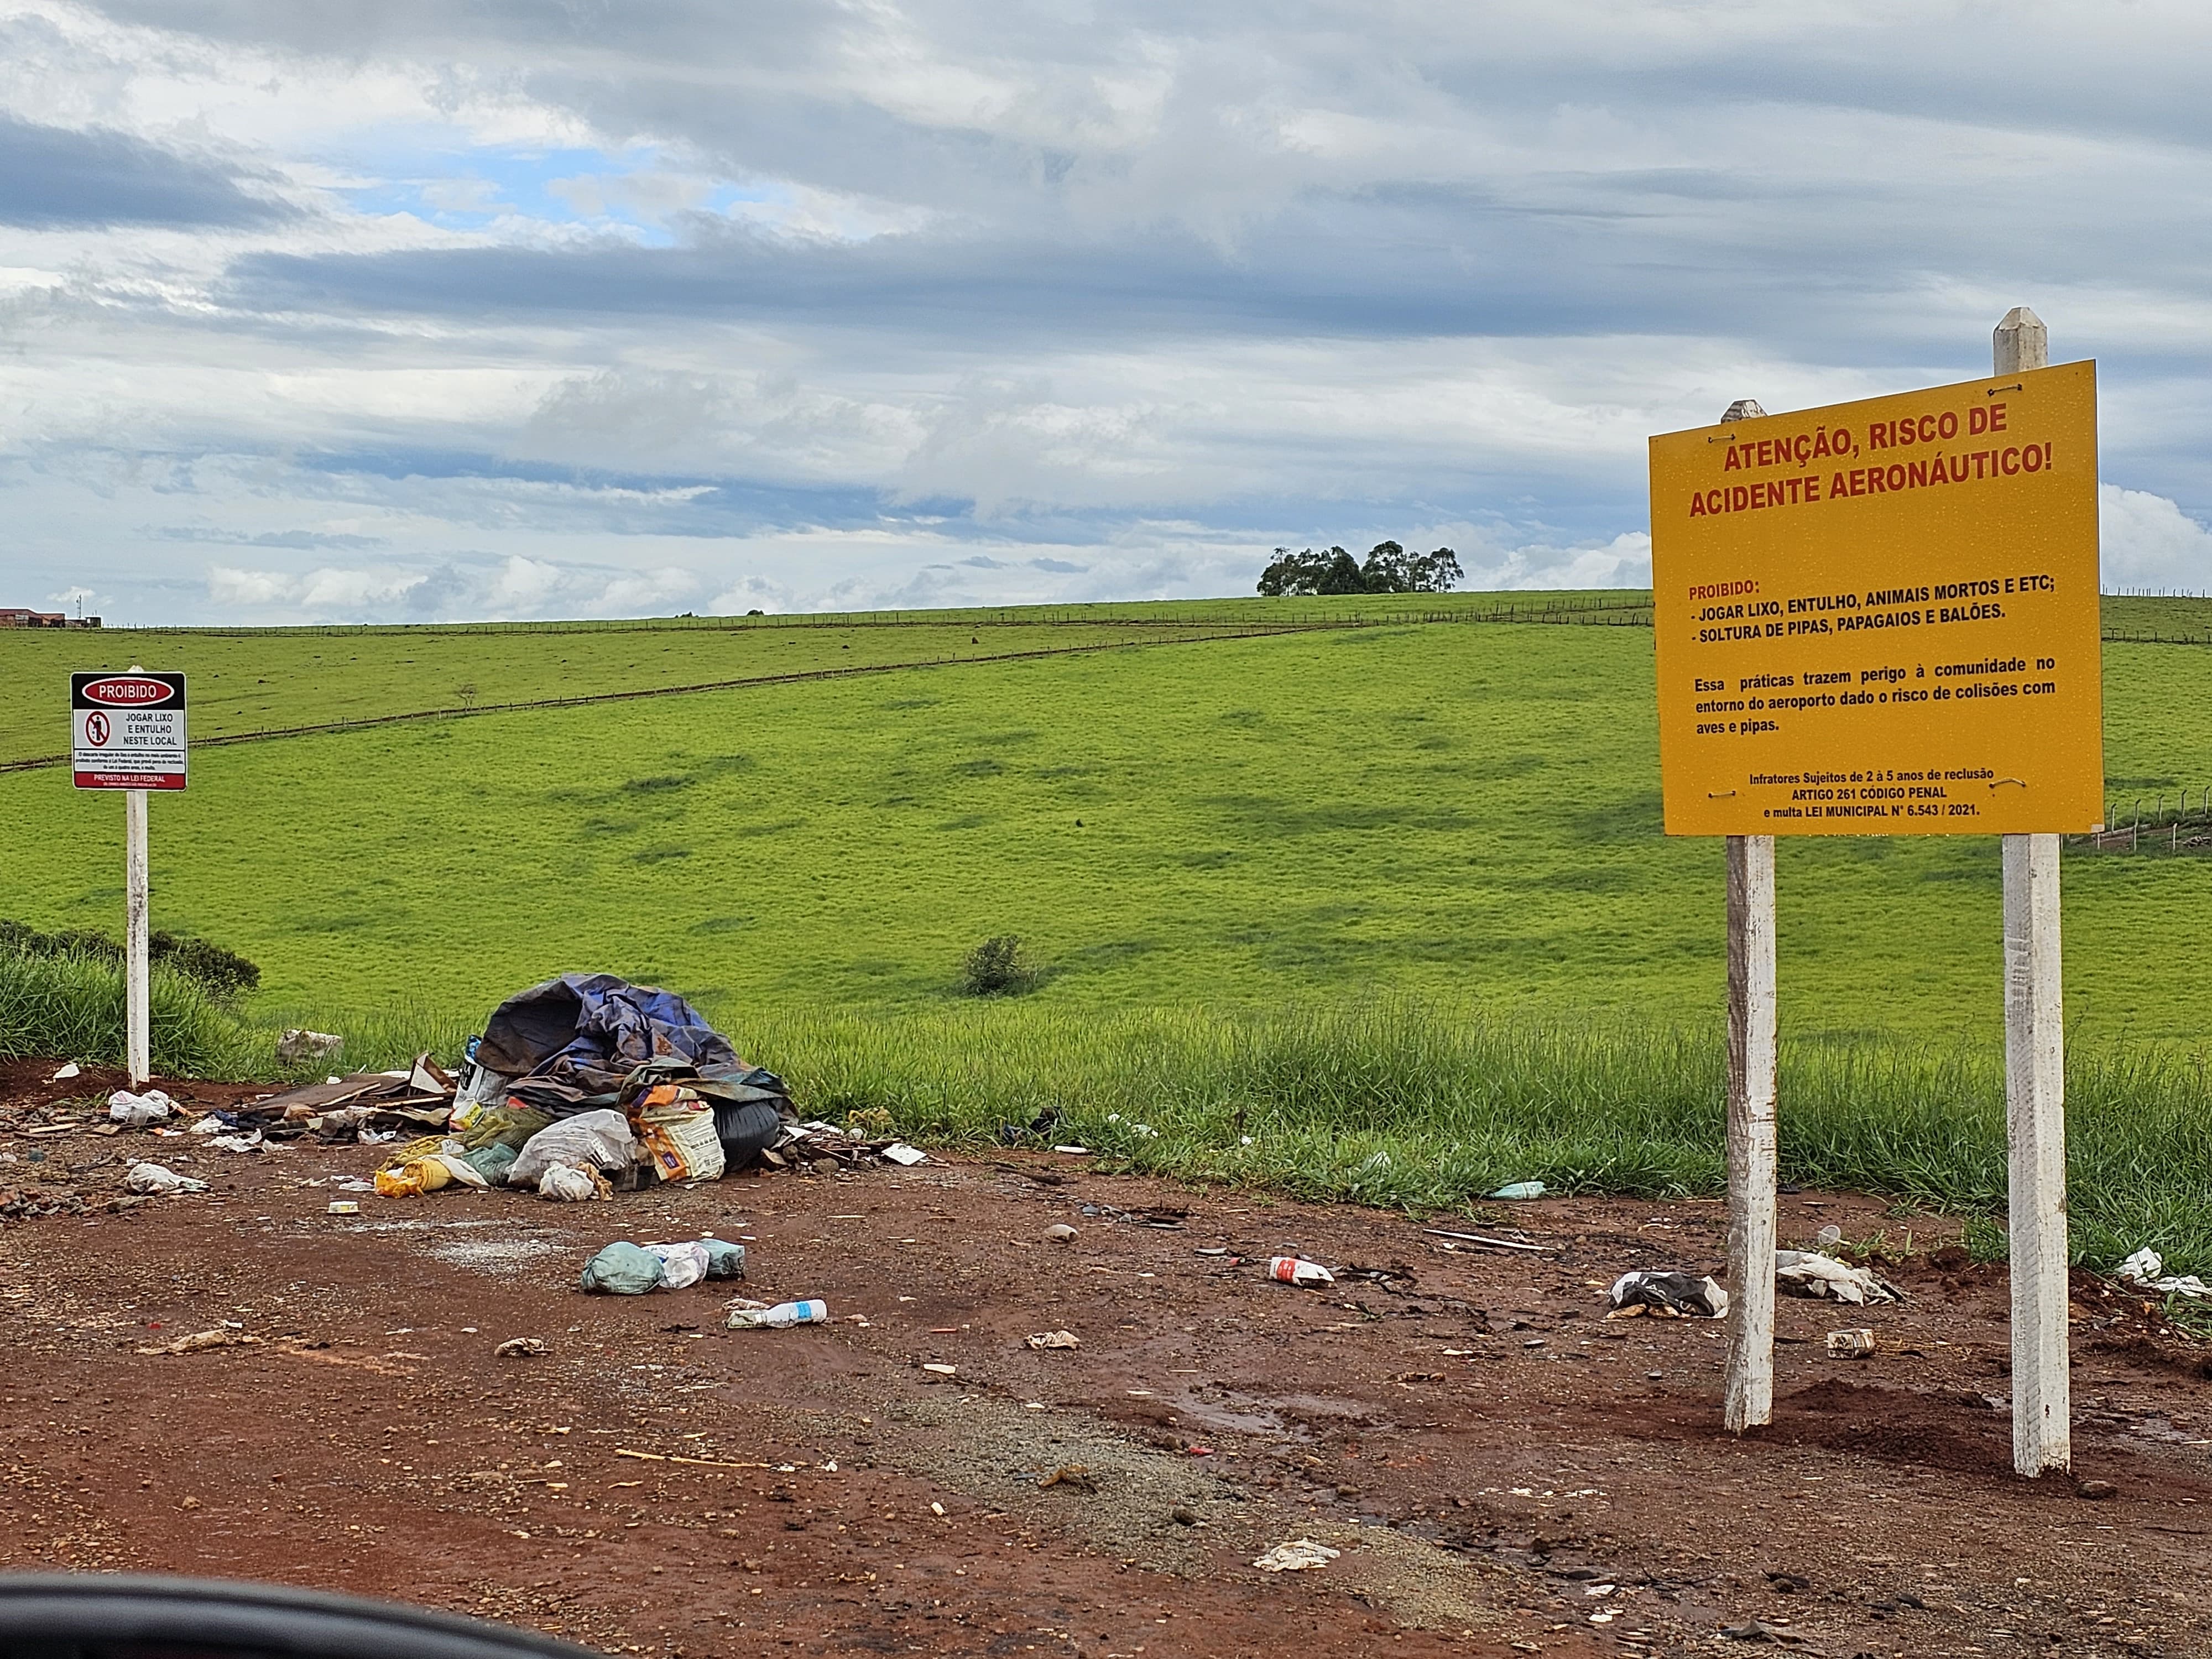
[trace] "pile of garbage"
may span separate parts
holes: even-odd
[[[302,1137],[392,1147],[373,1184],[383,1197],[410,1198],[453,1188],[514,1188],[566,1202],[603,1199],[656,1182],[709,1180],[752,1167],[819,1174],[922,1162],[925,1154],[896,1139],[799,1118],[781,1079],[750,1063],[681,996],[604,974],[572,974],[532,987],[500,1004],[454,1076],[422,1055],[410,1069],[339,1076],[206,1115],[184,1130],[169,1124],[177,1104],[160,1091],[115,1092],[108,1108],[115,1127],[166,1136],[197,1133],[223,1151],[252,1152]]]
[[[454,1088],[442,1136],[403,1147],[378,1179],[378,1190],[399,1196],[455,1183],[525,1188],[561,1201],[592,1200],[654,1182],[709,1180],[754,1166],[823,1173],[883,1161],[915,1162],[923,1156],[902,1145],[800,1120],[780,1078],[750,1063],[680,995],[601,974],[568,975],[530,988],[501,1003],[469,1048],[467,1063]]]

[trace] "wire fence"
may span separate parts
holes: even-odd
[[[2104,830],[2067,838],[2067,845],[2097,853],[2122,852],[2212,853],[2212,785],[2181,787],[2171,798],[2161,790],[2112,798],[2106,802]]]

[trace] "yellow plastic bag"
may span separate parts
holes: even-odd
[[[452,1172],[441,1159],[434,1156],[412,1161],[396,1168],[378,1171],[374,1181],[378,1194],[389,1197],[416,1196],[441,1188],[453,1181]]]
[[[397,1169],[389,1169],[378,1171],[374,1177],[374,1188],[380,1195],[393,1198],[420,1196],[422,1191],[416,1164]]]

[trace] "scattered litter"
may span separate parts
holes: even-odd
[[[593,1169],[610,1173],[625,1172],[638,1162],[640,1146],[624,1114],[609,1108],[580,1112],[538,1129],[524,1144],[507,1175],[509,1185],[543,1189],[541,1177],[552,1168]]]
[[[1085,1464],[1069,1463],[1060,1466],[1041,1478],[1037,1483],[1040,1489],[1065,1486],[1088,1492],[1097,1492],[1097,1481]]]
[[[1490,1200],[1511,1201],[1539,1199],[1544,1196],[1547,1189],[1545,1182],[1538,1180],[1531,1180],[1510,1183],[1484,1195]]]
[[[647,1244],[643,1249],[660,1263],[660,1285],[669,1290],[680,1290],[703,1280],[708,1275],[709,1262],[706,1248],[699,1243],[690,1243]]]
[[[1839,1224],[1831,1224],[1822,1227],[1816,1236],[1816,1246],[1824,1250],[1840,1245],[1843,1239],[1843,1231]]]
[[[537,1182],[540,1196],[560,1201],[586,1201],[611,1198],[612,1188],[595,1169],[556,1164],[545,1169]]]
[[[415,1197],[441,1189],[450,1183],[453,1176],[442,1160],[433,1158],[416,1159],[378,1171],[374,1178],[374,1190],[380,1195],[391,1198]]]
[[[744,1244],[711,1238],[700,1241],[707,1256],[707,1277],[715,1279],[743,1279],[746,1277],[746,1253]]]
[[[894,1142],[882,1148],[881,1155],[892,1163],[903,1166],[912,1166],[926,1162],[927,1154],[903,1142]]]
[[[921,1367],[924,1371],[940,1376],[950,1377],[957,1375],[957,1369],[954,1365],[939,1362],[925,1362]]]
[[[1267,1273],[1273,1279],[1297,1285],[1325,1285],[1335,1283],[1334,1274],[1318,1263],[1296,1257],[1279,1256],[1270,1259]]]
[[[1080,1347],[1080,1341],[1072,1332],[1062,1329],[1029,1335],[1025,1340],[1027,1346],[1033,1350],[1074,1350]]]
[[[500,1342],[493,1351],[495,1358],[514,1358],[541,1356],[548,1352],[548,1346],[543,1339],[532,1336],[519,1336]]]
[[[664,1280],[664,1260],[653,1251],[626,1241],[607,1244],[587,1262],[580,1277],[580,1288],[585,1291],[623,1295],[642,1295],[662,1286]],[[684,1264],[690,1273],[682,1283],[692,1283],[704,1276],[703,1252],[699,1259]]]
[[[487,1189],[491,1183],[486,1175],[465,1153],[459,1140],[447,1139],[441,1143],[441,1150],[432,1156],[446,1168],[452,1183],[479,1190]]]
[[[1273,1573],[1319,1569],[1340,1555],[1340,1551],[1309,1540],[1298,1540],[1279,1545],[1255,1560],[1251,1565],[1261,1571]]]
[[[209,1191],[209,1182],[180,1175],[161,1164],[149,1162],[139,1162],[132,1164],[125,1173],[123,1185],[131,1193],[147,1195],[171,1195],[180,1193],[195,1193]]]
[[[1631,1271],[1616,1280],[1607,1294],[1613,1316],[1632,1316],[1647,1312],[1669,1316],[1724,1318],[1729,1306],[1729,1294],[1709,1276],[1698,1277],[1681,1272]]]
[[[1053,1146],[1052,1150],[1054,1153],[1071,1156],[1091,1156],[1091,1149],[1079,1145],[1067,1144]]]
[[[1064,1223],[1057,1223],[1045,1229],[1044,1237],[1054,1242],[1064,1243],[1072,1241],[1079,1236],[1077,1228]]]
[[[1903,1292],[1868,1269],[1856,1267],[1816,1252],[1777,1250],[1776,1273],[1778,1285],[1796,1294],[1861,1305],[1871,1303],[1904,1300]]]
[[[1556,1247],[1443,1230],[1424,1229],[1424,1232],[1430,1236],[1497,1249],[1545,1253],[1553,1250]]]
[[[2089,1479],[2080,1481],[2075,1487],[2076,1496],[2087,1501],[2106,1501],[2118,1496],[2118,1486],[2109,1480]]]
[[[208,1144],[212,1147],[235,1153],[251,1153],[262,1152],[266,1146],[262,1132],[258,1128],[249,1134],[217,1134],[210,1136]]]
[[[646,1089],[629,1105],[629,1121],[646,1158],[664,1182],[718,1178],[725,1172],[727,1158],[717,1132],[713,1104],[696,1091],[675,1083],[660,1083]]]
[[[81,1074],[82,1069],[77,1063],[71,1061],[65,1064],[52,1075],[48,1081],[62,1081],[74,1079]]]
[[[2180,1295],[2192,1298],[2212,1297],[2212,1288],[2199,1276],[2163,1277],[2164,1263],[2160,1253],[2147,1246],[2131,1254],[2116,1269],[2117,1275],[2123,1280],[2141,1289]]]
[[[278,1065],[288,1068],[328,1058],[337,1053],[343,1045],[343,1037],[336,1034],[320,1033],[300,1028],[290,1028],[281,1033],[275,1048],[275,1058]]]
[[[483,1178],[481,1182],[487,1187],[504,1186],[519,1154],[519,1148],[502,1140],[495,1140],[472,1148],[459,1142],[453,1144],[465,1146],[459,1158]]]
[[[787,1328],[796,1325],[828,1322],[830,1316],[826,1303],[819,1298],[783,1303],[763,1310],[751,1305],[732,1307],[727,1321],[729,1329]]]
[[[335,1215],[357,1215],[360,1212],[359,1203],[355,1200],[334,1200],[328,1204],[327,1212]]]
[[[152,1089],[141,1095],[123,1090],[115,1091],[108,1099],[108,1115],[112,1120],[125,1127],[143,1127],[171,1115],[175,1103],[162,1090]]]
[[[1876,1338],[1873,1330],[1865,1327],[1832,1331],[1826,1334],[1826,1349],[1831,1357],[1846,1359],[1864,1358],[1873,1354],[1876,1347]]]

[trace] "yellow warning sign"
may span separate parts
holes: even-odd
[[[1658,697],[1666,830],[1672,835],[2084,832],[2103,817],[2095,365],[2082,362],[1651,438],[1650,453]]]

